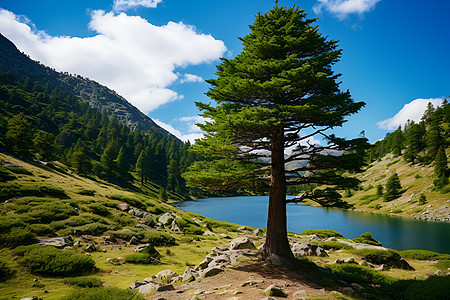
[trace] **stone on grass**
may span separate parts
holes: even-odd
[[[145,295],[152,292],[156,290],[160,287],[160,285],[155,283],[147,283],[138,287],[139,290],[138,293]]]
[[[317,245],[306,243],[294,243],[292,250],[294,257],[299,258],[303,256],[314,256],[327,257],[328,255],[324,249]]]
[[[175,219],[182,218],[172,212],[168,212],[159,217],[158,222],[159,222],[164,225],[168,225],[169,224]]]
[[[194,277],[193,271],[190,267],[186,267],[185,271],[184,272],[180,277],[181,281],[184,282],[190,282],[195,280],[195,275]]]
[[[87,246],[85,250],[88,252],[95,252],[97,250],[94,244],[89,244],[91,245]]]
[[[272,284],[274,285],[271,285],[264,290],[264,292],[267,296],[282,297],[287,297],[287,295],[284,291],[280,286],[276,285]]]
[[[143,285],[145,285],[148,283],[144,281],[135,281],[131,283],[129,287],[130,289],[134,289],[138,288]]]
[[[254,230],[253,233],[254,236],[260,237],[264,236],[264,235],[263,231],[259,228],[258,228]]]
[[[247,249],[256,250],[256,248],[254,244],[247,238],[249,237],[242,236],[244,237],[240,237],[233,239],[230,243],[230,250]]]
[[[293,298],[296,299],[300,299],[304,298],[307,294],[308,293],[304,290],[298,290],[293,293]]]
[[[172,278],[178,276],[178,275],[175,271],[168,269],[167,269],[160,272],[156,275],[157,279],[161,282],[170,282]]]
[[[163,285],[157,288],[156,290],[159,292],[170,291],[175,290],[174,286],[171,284],[166,284],[168,285]]]
[[[223,269],[219,267],[209,267],[203,271],[202,276],[203,277],[209,277],[214,276],[220,273],[221,272],[223,272]]]

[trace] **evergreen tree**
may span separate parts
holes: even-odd
[[[35,134],[35,135],[33,139],[33,143],[34,147],[36,150],[40,155],[42,160],[49,160],[53,159],[55,149],[53,144],[55,139],[54,135],[45,131],[41,130],[38,130]]]
[[[28,119],[23,112],[14,116],[8,120],[6,136],[6,140],[9,145],[13,151],[15,153],[21,157],[26,158],[32,158],[31,148],[33,135],[31,124]]]
[[[115,157],[117,157],[117,153],[113,144],[113,142],[110,142],[103,152],[100,158],[101,163],[102,167],[104,173],[107,177],[112,178],[114,174],[115,163],[114,162]]]
[[[377,196],[381,197],[382,195],[383,197],[383,186],[381,185],[377,185],[376,190],[377,188],[377,194],[376,192]]]
[[[391,201],[401,196],[402,190],[401,192],[402,188],[401,183],[397,173],[394,173],[393,175],[389,177],[386,183],[385,188],[385,192],[383,196],[385,202]]]
[[[72,167],[74,168],[76,173],[83,175],[89,174],[91,172],[92,166],[91,162],[89,158],[86,154],[84,149],[82,148],[80,149],[75,151],[71,154],[69,162]]]
[[[406,141],[407,147],[404,156],[405,161],[409,162],[414,163],[419,159],[419,153],[424,149],[423,142],[423,137],[425,130],[420,124],[416,124],[412,122],[408,131],[406,135]]]
[[[159,193],[159,199],[163,201],[163,202],[167,202],[168,201],[168,197],[167,190],[164,188],[160,188]]]
[[[118,155],[115,161],[117,174],[119,179],[122,181],[127,182],[130,180],[130,176],[129,171],[130,166],[124,148],[125,147],[121,147],[119,151]]]
[[[442,143],[442,135],[441,137],[439,126],[437,122],[433,122],[428,130],[426,134],[426,142],[427,152],[428,156],[432,159],[435,157]]]
[[[145,152],[143,149],[140,153],[135,166],[135,170],[139,179],[140,179],[141,183],[141,185],[144,185],[146,177],[145,174],[146,174],[145,170],[146,164],[146,159]]]
[[[313,26],[314,19],[308,19],[304,11],[297,8],[276,7],[264,14],[258,14],[249,34],[242,39],[243,51],[234,59],[223,59],[217,70],[217,79],[207,80],[211,87],[207,94],[217,105],[197,103],[204,116],[212,121],[199,126],[206,132],[205,137],[194,144],[193,149],[198,154],[210,157],[209,160],[194,163],[183,176],[189,185],[214,190],[245,188],[254,189],[262,185],[269,189],[269,206],[266,239],[260,256],[275,263],[292,259],[292,253],[287,239],[286,216],[286,185],[327,183],[327,188],[303,194],[303,198],[308,198],[327,206],[344,203],[336,189],[355,188],[359,180],[345,177],[337,170],[344,169],[358,171],[363,164],[363,155],[367,140],[360,138],[349,141],[325,133],[330,129],[343,124],[346,116],[358,112],[365,103],[352,101],[349,91],[342,93],[339,89],[338,75],[332,71],[332,65],[338,61],[341,54],[336,41],[328,40],[318,32],[317,26]],[[307,140],[316,134],[327,137],[328,145],[308,145]],[[284,167],[286,163],[297,160],[309,160],[309,165],[286,171]],[[296,146],[289,156],[285,157],[285,148]],[[342,156],[331,156],[336,151],[343,151]],[[293,175],[289,181],[285,178],[287,172]],[[315,176],[302,176],[308,171]]]
[[[448,171],[447,158],[445,150],[443,146],[441,146],[438,151],[434,160],[434,176],[438,178],[434,180],[434,184],[435,186],[438,190],[442,190],[449,182],[448,177]]]

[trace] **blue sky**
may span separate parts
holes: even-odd
[[[184,140],[202,136],[193,123],[201,121],[193,101],[211,101],[204,94],[208,89],[205,79],[213,78],[220,57],[232,58],[242,50],[238,38],[246,35],[257,13],[269,11],[275,3],[271,0],[216,1],[206,0],[98,0],[94,1],[80,0],[0,0],[0,32],[14,42],[18,48],[33,58],[59,70],[89,77],[115,90],[161,125]],[[318,18],[319,31],[338,41],[343,53],[341,60],[333,69],[342,74],[342,90],[349,90],[356,101],[366,101],[366,107],[350,118],[344,127],[336,130],[337,134],[349,138],[356,137],[363,129],[371,142],[381,139],[408,119],[419,119],[426,104],[430,101],[436,105],[450,95],[450,17],[450,0],[279,0],[280,5],[287,6],[298,5],[313,18]]]

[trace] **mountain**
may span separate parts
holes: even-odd
[[[139,127],[140,131],[148,131],[152,132],[156,130],[160,131],[165,136],[170,136],[171,134],[157,125],[153,120],[141,112],[124,98],[119,95],[114,91],[92,80],[83,77],[79,75],[73,76],[67,73],[60,73],[38,62],[33,60],[27,55],[19,51],[13,43],[0,33],[0,73],[9,72],[22,81],[29,77],[32,82],[37,81],[44,86],[48,81],[52,89],[56,87],[60,89],[74,94],[79,101],[88,103],[92,107],[101,110],[105,110],[108,115],[113,117],[121,123],[126,124],[132,131]]]

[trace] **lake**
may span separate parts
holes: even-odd
[[[354,238],[359,237],[361,233],[369,232],[386,247],[400,250],[411,249],[424,249],[444,253],[450,253],[450,223],[417,220],[367,213],[349,211],[330,208],[313,207],[290,203],[287,207],[288,231],[299,233],[308,229],[326,229],[338,231],[348,238]],[[200,214],[210,218],[258,228],[266,228],[268,201],[268,196],[246,196],[244,197],[228,197],[200,199],[178,203],[174,205],[183,210]]]

